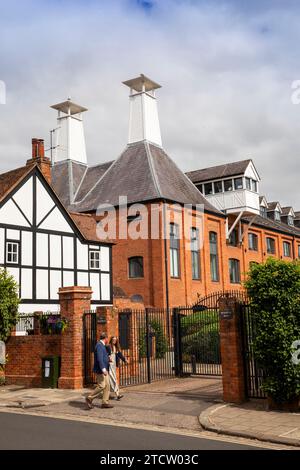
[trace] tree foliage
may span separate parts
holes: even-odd
[[[253,340],[253,345],[255,356],[259,365],[264,370],[265,376],[263,383],[263,390],[278,403],[290,402],[300,396],[300,364],[293,363],[292,356],[294,351],[292,343],[300,338],[300,262],[287,262],[271,258],[263,264],[253,264],[245,284],[250,297],[251,311],[255,318],[255,332]]]
[[[18,286],[13,277],[4,269],[0,269],[0,340],[5,341],[9,338],[11,331],[16,324],[18,319],[18,307],[19,303]]]

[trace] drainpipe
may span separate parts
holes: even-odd
[[[167,322],[168,332],[169,330],[170,323],[169,312],[169,289],[168,268],[168,260],[167,241],[167,237],[166,216],[166,202],[167,201],[163,200],[163,225],[164,245],[164,253],[165,269],[165,273],[166,293],[166,297],[167,317]]]

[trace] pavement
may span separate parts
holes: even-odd
[[[6,386],[0,387],[0,411],[14,411],[32,413],[45,416],[63,418],[80,421],[100,422],[107,425],[139,427],[144,429],[169,430],[176,433],[189,432],[198,434],[204,432],[250,439],[288,446],[300,447],[300,413],[288,413],[266,411],[264,400],[252,401],[240,406],[225,404],[222,400],[222,383],[219,377],[190,377],[186,378],[175,378],[143,385],[128,387],[124,391],[124,397],[121,401],[112,400],[113,409],[101,409],[101,404],[99,400],[95,400],[93,409],[88,411],[84,400],[89,390],[28,389],[15,386]]]

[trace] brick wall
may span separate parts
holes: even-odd
[[[30,335],[28,336],[11,336],[6,344],[6,351],[8,355],[8,361],[5,367],[5,371],[6,383],[11,384],[23,385],[27,387],[38,387],[42,385],[41,375],[42,373],[42,358],[45,357],[55,355],[61,356],[61,335]]]

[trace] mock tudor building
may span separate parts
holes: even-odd
[[[19,293],[21,298],[20,313],[27,313],[37,311],[51,311],[58,310],[58,288],[65,286],[91,286],[93,290],[92,302],[96,305],[110,305],[112,301],[112,243],[107,241],[101,242],[96,235],[96,222],[91,216],[67,211],[63,204],[53,190],[50,183],[51,179],[50,160],[44,156],[44,144],[42,140],[32,139],[32,157],[25,166],[0,175],[0,266],[13,275],[19,286]]]

